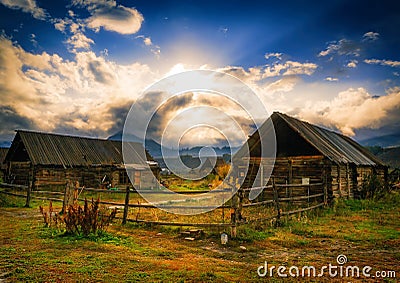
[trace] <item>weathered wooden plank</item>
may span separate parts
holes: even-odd
[[[128,217],[127,221],[130,222],[140,223],[152,225],[156,225],[173,226],[178,226],[185,227],[183,226],[194,227],[232,227],[236,226],[236,224],[226,223],[198,223],[180,222],[176,222],[156,221],[139,220],[129,219]]]

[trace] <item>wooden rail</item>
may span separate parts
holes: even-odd
[[[119,194],[125,194],[125,201],[118,202],[110,201],[100,201],[101,204],[123,207],[122,223],[133,222],[151,225],[183,226],[194,227],[231,227],[231,235],[236,236],[236,227],[250,223],[261,222],[266,222],[275,219],[279,220],[281,216],[304,212],[321,207],[327,204],[328,195],[326,184],[321,182],[308,184],[275,184],[275,180],[272,178],[272,184],[267,186],[248,188],[241,188],[237,189],[236,185],[229,189],[208,190],[204,191],[194,190],[189,190],[173,192],[162,190],[133,190],[129,187],[119,190],[113,190],[89,188],[81,187],[72,189],[79,192],[83,191],[87,192]],[[142,219],[129,219],[129,208],[137,208],[152,209],[156,208],[175,209],[222,209],[222,216],[224,219],[225,209],[229,209],[231,215],[231,219],[230,223],[196,223],[184,222],[162,221],[153,221]],[[144,203],[130,203],[130,194],[193,194],[216,193],[229,193],[234,193],[229,205],[226,203],[220,207],[199,205],[197,206],[179,205],[171,203],[160,204]],[[19,197],[24,197],[28,206],[31,198],[36,199],[58,202],[63,202],[66,196],[66,192],[42,191],[31,190],[29,186],[1,183],[0,186],[6,189],[0,190],[0,194],[4,194]],[[256,207],[258,206],[270,206],[275,210],[276,214],[272,215],[265,215],[265,217],[246,221],[241,218],[242,210],[251,207]],[[286,211],[282,211],[282,203],[300,202],[305,200],[308,207],[304,207]],[[244,203],[247,201],[246,193],[254,190],[261,190],[257,202]],[[294,188],[298,189],[305,188],[306,192],[302,195],[296,196],[290,196]],[[58,196],[64,195],[64,198],[59,198],[40,196],[35,194]],[[272,199],[265,199],[264,192],[268,191],[268,197],[272,192]],[[18,191],[25,192],[25,194],[7,191],[11,188]],[[320,197],[323,197],[323,201],[315,204],[315,200]],[[286,190],[286,196],[280,196],[285,188],[290,190]],[[310,188],[319,193],[310,194]],[[76,198],[77,201],[83,202],[85,198]],[[313,203],[309,202],[313,199]]]

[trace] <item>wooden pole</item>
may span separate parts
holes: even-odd
[[[26,197],[26,202],[25,207],[30,207],[31,193],[33,182],[31,179],[30,175],[28,175],[28,183]]]
[[[274,197],[275,206],[277,213],[277,222],[279,222],[281,213],[280,211],[279,198],[279,197],[276,185],[275,184],[275,178],[272,178],[272,182]]]
[[[74,203],[74,189],[75,189],[72,181],[68,178],[67,182],[66,183],[64,193],[63,206],[61,212],[63,213],[67,211],[68,207]]]
[[[125,203],[124,208],[122,224],[125,225],[127,220],[128,213],[129,207],[129,199],[130,189],[128,185],[126,188],[126,190]]]
[[[291,184],[292,184],[293,180],[293,161],[294,160],[290,159],[288,161],[288,183]]]
[[[237,234],[237,229],[236,224],[238,220],[238,214],[239,210],[238,208],[239,204],[238,189],[239,183],[238,178],[236,178],[235,183],[232,189],[235,190],[236,190],[236,192],[232,197],[232,201],[231,220],[231,225],[232,223],[231,230],[231,236],[232,238],[236,238]]]

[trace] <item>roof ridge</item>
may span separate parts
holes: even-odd
[[[290,119],[294,119],[302,123],[304,123],[310,125],[310,126],[318,128],[324,131],[327,131],[336,134],[340,136],[349,137],[339,132],[332,129],[326,128],[320,125],[317,125],[307,121],[299,119],[299,118],[288,115],[284,113],[277,112],[273,112],[278,114],[289,118]]]
[[[22,129],[18,129],[14,131],[18,133],[27,133],[36,134],[47,135],[64,137],[68,137],[86,139],[95,140],[108,141],[112,141],[105,138],[92,137],[88,136],[84,136],[74,135],[63,133],[57,133],[41,131],[27,130]]]

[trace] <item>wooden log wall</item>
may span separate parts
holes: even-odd
[[[104,176],[107,176],[106,179],[113,187],[130,185],[129,179],[125,178],[120,178],[120,175],[126,174],[124,168],[119,168],[115,166],[98,166],[70,168],[66,169],[60,166],[39,166],[31,167],[30,162],[10,162],[9,176],[13,177],[13,184],[28,185],[29,181],[34,179],[34,189],[59,190],[64,190],[66,182],[71,179],[74,182],[78,182],[80,186],[99,188],[102,183]],[[144,171],[142,172],[136,172],[140,181],[140,189],[151,189],[157,187],[157,181],[155,181],[152,172]]]
[[[13,182],[13,184],[22,185],[28,185],[29,180],[31,172],[31,169],[30,162],[13,162],[9,164],[8,175],[8,177],[11,179],[7,181]]]
[[[345,164],[336,165],[338,164],[333,164],[331,168],[332,188],[332,194],[334,198],[348,198],[353,197],[354,182],[351,177],[354,173],[354,169]]]
[[[246,188],[251,187],[259,187],[268,185],[272,185],[273,180],[277,184],[301,184],[304,182],[308,182],[311,184],[327,182],[325,180],[330,180],[329,176],[331,163],[322,156],[299,156],[295,157],[282,157],[276,158],[274,164],[270,159],[250,158],[249,168],[245,182],[242,187]],[[315,187],[304,187],[298,187],[284,188],[279,190],[279,197],[290,197],[303,196],[309,194],[316,194],[322,192]],[[273,196],[271,190],[265,190],[257,200],[262,200],[271,199]],[[260,168],[264,171],[256,176],[259,168]],[[271,169],[272,171],[271,178],[270,178]]]
[[[330,163],[322,156],[299,156],[295,157],[282,157],[276,158],[271,176],[274,176],[276,184],[300,184],[303,182],[303,178],[308,178],[310,183],[317,183],[322,182],[327,166],[330,166]],[[261,163],[263,166],[265,172],[264,176],[268,177],[267,171],[271,169],[271,162],[268,160],[262,160]],[[255,185],[258,186],[262,183],[258,176],[255,180]],[[252,163],[256,164],[256,160],[252,160]],[[268,184],[271,184],[271,179],[270,179]],[[265,179],[264,182],[265,185]]]

